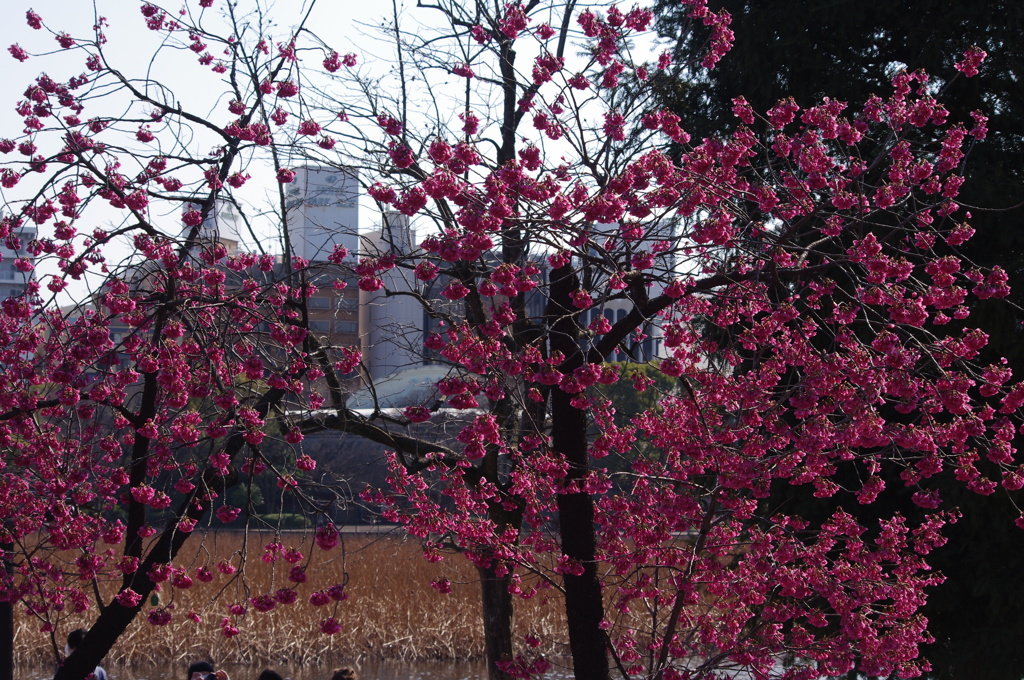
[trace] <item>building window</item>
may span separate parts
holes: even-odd
[[[318,332],[330,332],[330,321],[319,321],[315,320],[309,322],[309,326],[310,330]]]
[[[355,334],[358,333],[358,322],[338,322],[336,325],[336,331],[339,333]]]
[[[323,297],[311,297],[306,299],[307,308],[310,309],[325,310],[330,309],[330,299]]]

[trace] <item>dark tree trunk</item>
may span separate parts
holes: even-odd
[[[125,607],[113,601],[104,608],[77,648],[56,671],[53,680],[82,680],[92,672],[145,605],[155,588],[155,582],[149,578],[148,574],[153,565],[171,562],[191,534],[177,531],[173,527],[164,530],[158,540],[141,563],[132,578],[130,585],[142,598],[137,607]],[[202,517],[203,511],[197,510],[191,502],[187,502],[177,517],[187,516],[197,519]]]
[[[0,603],[0,680],[14,680],[14,638],[13,615],[13,607],[10,602]]]
[[[95,669],[142,609],[155,589],[156,583],[148,576],[154,565],[171,563],[191,535],[177,529],[178,519],[189,518],[198,522],[203,518],[209,505],[193,502],[208,489],[220,493],[238,483],[239,476],[235,468],[226,477],[216,473],[210,468],[204,473],[202,483],[187,498],[177,510],[174,521],[166,527],[140,563],[136,572],[125,576],[123,587],[129,587],[141,596],[141,601],[134,607],[123,606],[115,600],[106,605],[75,651],[57,669],[53,680],[82,680]],[[278,404],[285,393],[282,388],[273,388],[264,394],[256,405],[257,412],[264,418],[274,404]],[[241,432],[235,432],[229,438],[223,450],[232,461],[246,444]],[[128,538],[126,550],[134,544]]]
[[[14,680],[14,627],[13,618],[14,604],[10,602],[0,602],[0,680]],[[0,542],[0,554],[6,555],[13,550],[13,544],[8,541]],[[7,559],[2,559],[2,567],[5,573],[8,578],[13,570],[13,564]]]
[[[498,576],[493,567],[478,567],[481,583],[482,604],[485,645],[489,680],[512,680],[512,676],[498,669],[497,662],[513,660],[512,628],[513,624],[513,603],[509,588],[511,581],[510,575]]]
[[[106,608],[86,635],[79,647],[59,666],[54,676],[54,680],[81,680],[94,671],[95,667],[100,664],[107,651],[114,645],[119,637],[135,617],[139,610],[138,608],[125,608],[115,603]]]
[[[597,574],[593,499],[575,483],[583,479],[589,470],[588,448],[586,434],[586,413],[571,404],[573,396],[556,387],[552,390],[551,413],[553,449],[563,456],[568,464],[566,490],[557,497],[562,551],[582,573],[564,575],[567,624],[575,677],[579,680],[608,680],[610,673],[605,634],[600,625],[604,617],[601,587]],[[579,310],[572,306],[570,294],[580,285],[570,266],[552,270],[548,311],[551,352],[562,352],[564,360],[559,369],[569,375],[584,362],[580,341]]]

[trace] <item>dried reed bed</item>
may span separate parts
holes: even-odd
[[[221,664],[278,664],[331,665],[368,660],[466,660],[482,657],[484,650],[477,571],[467,560],[454,554],[435,564],[423,559],[419,543],[394,535],[346,534],[342,544],[329,554],[316,550],[318,559],[309,567],[309,583],[299,587],[300,597],[296,604],[230,618],[240,634],[227,640],[219,626],[228,606],[245,596],[264,594],[289,585],[285,576],[290,565],[282,560],[270,565],[258,559],[271,536],[222,532],[206,537],[197,558],[198,536],[182,566],[213,564],[233,557],[236,565],[245,554],[245,567],[235,579],[219,575],[212,583],[198,583],[186,590],[164,588],[161,605],[173,605],[174,619],[169,626],[152,626],[144,620],[148,605],[107,656],[104,663],[134,665],[152,663],[183,665],[198,658],[210,658]],[[529,600],[516,602],[516,636],[532,635],[543,641],[538,651],[557,656],[566,653],[559,636],[564,629],[563,601],[555,591],[547,590]],[[52,661],[52,649],[34,621],[21,614],[15,625],[16,662],[23,667],[43,665]],[[316,608],[307,601],[313,586],[346,583],[347,600]],[[56,634],[59,638],[75,627],[90,625],[96,614],[92,611],[62,622]],[[342,632],[330,636],[320,633],[319,622],[332,615],[342,625]],[[429,584],[436,579],[449,579],[451,592],[443,595]],[[197,624],[185,618],[190,610],[201,614],[202,622]]]

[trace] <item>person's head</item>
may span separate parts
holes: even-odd
[[[358,680],[355,671],[349,667],[342,667],[344,668],[334,669],[331,680]]]
[[[206,674],[216,672],[212,664],[206,661],[198,661],[191,664],[188,668],[186,680],[191,680],[194,673],[199,673]]]
[[[71,654],[81,643],[87,632],[83,627],[72,631],[68,634],[66,642],[65,653],[66,656]]]
[[[284,680],[284,678],[276,671],[272,669],[266,669],[258,676],[258,680]]]

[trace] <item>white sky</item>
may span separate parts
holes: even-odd
[[[83,51],[62,51],[49,30],[65,31],[74,37],[91,38],[96,15],[106,17],[110,25],[104,29],[109,41],[104,48],[111,64],[127,73],[144,75],[161,35],[146,29],[138,0],[3,0],[0,28],[0,64],[4,88],[0,92],[0,137],[17,138],[22,134],[22,119],[14,111],[26,88],[42,72],[50,72],[58,82],[85,70]],[[391,4],[348,0],[319,0],[308,24],[337,51],[365,54],[384,49],[377,41],[366,36],[391,14]],[[223,102],[212,98],[224,90],[218,75],[195,63],[195,55],[178,53],[164,63],[175,63],[179,69],[161,69],[161,61],[154,65],[154,78],[170,86],[185,109],[205,114],[216,108],[215,120],[227,122],[230,117]],[[306,3],[282,1],[270,4],[269,14],[277,24],[276,34],[285,35],[307,9]],[[89,221],[80,220],[79,231],[121,218],[112,209],[99,207],[89,212]],[[255,177],[245,188],[253,189],[248,199],[260,204],[267,186],[276,189],[275,179]],[[13,189],[0,189],[5,200],[16,200],[30,196],[33,176],[28,176]],[[25,15],[30,8],[40,15],[47,27],[35,31],[26,24]],[[23,63],[14,59],[7,50],[15,42],[34,56]],[[106,252],[109,260],[116,261],[128,253],[127,245],[122,252],[109,246]],[[109,107],[87,107],[83,115],[111,114]],[[219,13],[226,0],[216,0],[209,12]],[[84,293],[84,287],[72,285],[69,292],[76,297]],[[179,5],[157,2],[164,8],[172,11]],[[51,271],[44,263],[38,272],[44,276]],[[398,0],[399,11],[403,10],[404,0]],[[179,68],[182,63],[191,65],[187,70]],[[198,1],[189,4],[197,11]]]

